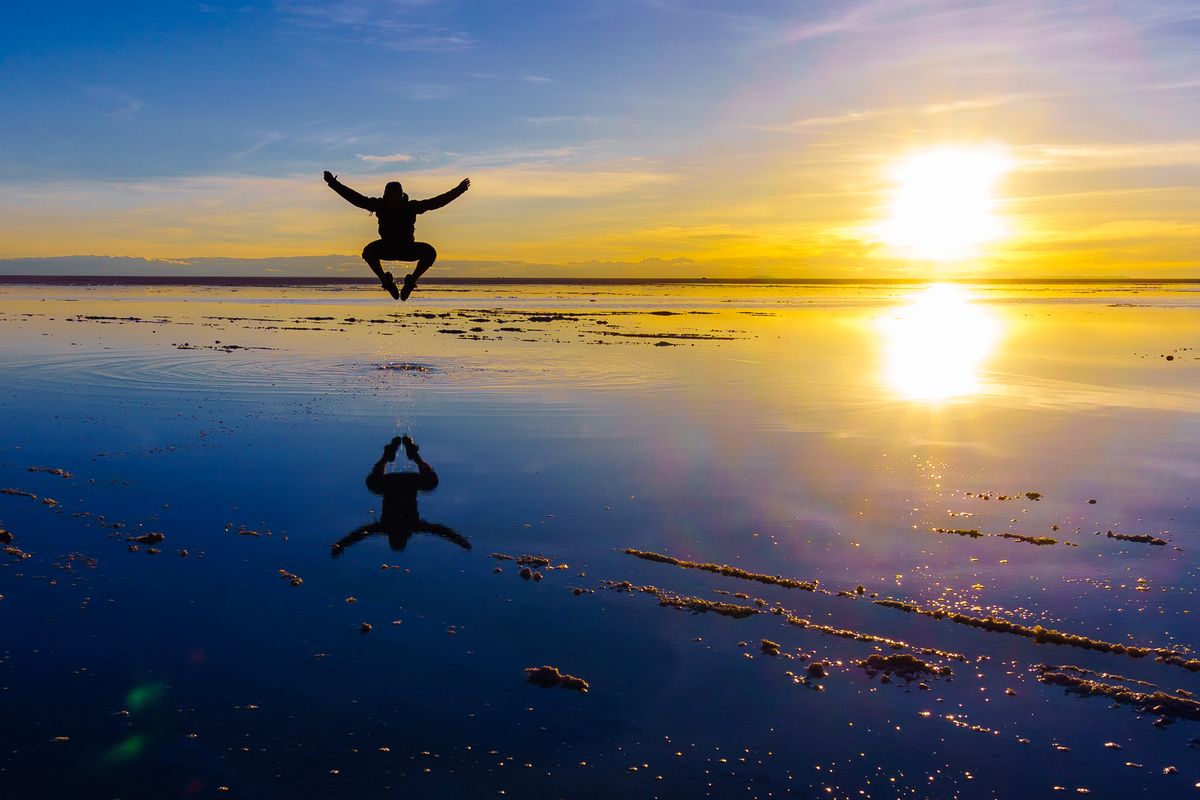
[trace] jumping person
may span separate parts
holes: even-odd
[[[331,172],[325,171],[322,177],[331,188],[351,204],[374,213],[378,218],[378,230],[381,238],[366,245],[362,252],[363,258],[380,280],[383,287],[396,299],[407,300],[416,286],[418,279],[435,263],[437,252],[429,243],[415,241],[416,216],[425,212],[443,207],[463,194],[469,188],[470,180],[465,178],[454,189],[432,198],[415,201],[410,199],[398,181],[387,182],[382,198],[367,197],[341,184]],[[402,289],[397,288],[392,273],[383,271],[382,260],[418,262],[413,272],[405,276]]]

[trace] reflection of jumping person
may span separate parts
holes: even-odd
[[[420,278],[433,264],[436,258],[436,251],[430,244],[415,241],[416,216],[425,212],[443,207],[464,193],[469,188],[470,180],[466,178],[452,190],[432,198],[416,201],[410,200],[399,182],[392,181],[387,184],[382,198],[366,197],[340,183],[328,170],[322,174],[328,185],[351,204],[377,214],[380,239],[370,243],[362,250],[362,257],[394,299],[407,300]],[[417,261],[416,269],[404,278],[402,290],[398,290],[392,273],[383,271],[381,260],[400,261]]]
[[[417,492],[431,491],[438,486],[438,478],[434,470],[420,456],[417,446],[408,436],[394,438],[385,448],[382,457],[377,461],[366,479],[366,486],[372,493],[383,496],[382,513],[378,521],[360,527],[345,536],[331,547],[333,557],[339,557],[345,548],[362,540],[373,534],[386,534],[393,550],[403,550],[413,533],[428,533],[442,537],[465,549],[471,549],[469,541],[447,526],[427,522],[420,518],[417,503]],[[418,466],[418,472],[385,473],[386,466],[394,461],[401,444],[405,449],[406,457]]]

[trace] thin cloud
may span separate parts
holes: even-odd
[[[260,256],[304,255],[324,251],[351,251],[359,240],[370,233],[370,226],[330,192],[316,174],[273,178],[230,174],[123,182],[75,181],[10,184],[0,199],[0,258],[66,254],[61,248],[98,253],[136,253],[149,257],[176,257],[182,254]],[[602,204],[635,193],[643,193],[678,182],[679,176],[636,158],[567,165],[541,164],[478,166],[469,172],[474,185],[468,203],[439,223],[445,230],[459,225],[466,235],[458,241],[464,250],[478,240],[477,250],[494,251],[498,244],[477,231],[501,210],[506,228],[528,224],[563,227],[564,220],[592,227],[592,217],[541,203],[548,200],[594,201]],[[460,166],[410,171],[404,182],[416,197],[432,196],[453,186],[464,176]],[[380,189],[378,177],[364,172],[339,176],[348,184],[371,195]],[[72,239],[66,245],[57,228],[63,208],[72,208]],[[543,212],[530,223],[528,203],[538,203]],[[471,204],[479,214],[488,209],[483,218],[471,217]]]
[[[1171,83],[1156,85],[1148,88],[1157,91],[1187,91],[1200,89],[1200,80],[1185,80]]]
[[[783,125],[763,127],[772,130],[793,130],[806,128],[835,126],[863,121],[897,113],[896,111],[876,109],[852,112],[833,116],[805,118]]]
[[[231,157],[235,160],[242,160],[286,138],[285,134],[277,131],[267,131],[260,136],[256,142],[249,147],[237,152]]]
[[[657,186],[673,185],[680,177],[666,172],[617,164],[590,168],[558,169],[542,165],[531,165],[492,168],[472,176],[473,184],[486,185],[488,195],[505,198],[571,198],[575,199],[613,196]]]
[[[414,161],[414,156],[402,153],[394,153],[396,154],[384,155],[356,154],[356,158],[362,161],[373,164],[386,163],[400,163]]]
[[[281,162],[292,168],[299,163],[310,165],[313,160],[349,158],[351,153],[374,149],[377,153],[394,144],[395,138],[381,126],[368,124],[349,126],[333,125],[328,119],[303,125],[290,130],[266,130],[246,131],[245,136],[251,142],[245,147],[229,154],[227,169],[241,170],[257,164],[260,170],[263,165],[274,163],[278,169]]]
[[[760,130],[791,131],[809,128],[829,127],[855,123],[878,118],[908,115],[934,115],[997,107],[1018,103],[1051,98],[1057,96],[1049,93],[1039,94],[1011,94],[989,97],[928,104],[918,106],[894,108],[870,109],[831,116],[805,118],[781,125],[755,126]]]
[[[717,8],[704,8],[692,0],[681,2],[677,0],[640,0],[641,4],[652,9],[681,16],[692,17],[702,16],[715,19],[727,25],[745,29],[755,29],[765,24],[763,17],[731,12],[724,8],[725,3],[716,2]]]
[[[1200,225],[1185,222],[1154,220],[1132,219],[1107,221],[1079,230],[1065,232],[1045,239],[1049,241],[1070,241],[1081,242],[1097,240],[1107,241],[1144,240],[1152,241],[1162,237],[1170,237],[1200,240]]]
[[[610,123],[620,121],[617,117],[600,116],[587,114],[581,115],[552,115],[524,117],[523,121],[531,125],[582,124],[588,125]]]
[[[419,83],[413,82],[388,90],[397,95],[413,101],[430,101],[447,99],[456,95],[460,92],[459,88],[451,85],[434,83]]]
[[[1018,150],[1018,160],[1024,169],[1035,170],[1087,170],[1125,168],[1139,168],[1173,166],[1200,166],[1200,139],[1185,141],[1147,142],[1123,144],[1048,144],[1027,146]]]
[[[962,37],[985,31],[994,43],[998,28],[1008,30],[1005,40],[1025,49],[1033,43],[1072,42],[1086,39],[1092,42],[1162,29],[1200,19],[1193,0],[1149,0],[1121,5],[1119,14],[1087,15],[1091,9],[1087,5],[1043,3],[1017,4],[1005,0],[964,4],[949,4],[919,0],[870,0],[848,7],[842,3],[830,3],[825,14],[802,18],[791,23],[775,24],[763,33],[761,44],[767,48],[800,44],[825,37],[887,32],[898,36],[902,33],[957,29]]]
[[[533,73],[514,74],[510,73],[501,73],[473,70],[463,73],[465,77],[475,80],[505,83],[523,83],[542,86],[559,85],[559,81],[550,77]]]
[[[466,167],[485,167],[498,166],[502,167],[531,162],[543,163],[576,160],[585,152],[581,147],[564,146],[566,147],[530,149],[509,149],[471,154],[445,153],[446,157],[455,157],[457,166]]]
[[[322,36],[357,41],[369,46],[407,52],[458,52],[472,47],[474,42],[466,32],[440,24],[437,20],[436,7],[443,5],[435,0],[328,0],[324,2],[305,2],[301,0],[281,0],[276,7],[285,23],[296,31]]]
[[[146,106],[144,102],[122,90],[111,87],[98,87],[92,86],[85,89],[91,97],[111,107],[104,115],[114,119],[126,119],[134,116]]]
[[[1054,12],[1037,9],[1024,13],[1026,20],[1008,4],[984,3],[960,7],[931,3],[926,0],[871,0],[848,8],[841,4],[832,4],[836,12],[820,18],[801,20],[791,25],[777,26],[766,39],[766,46],[771,47],[799,44],[813,39],[844,34],[853,34],[897,28],[928,29],[935,23],[940,27],[953,24],[969,27],[973,21],[993,20],[1025,22],[1052,16]]]
[[[912,7],[924,4],[919,0],[909,0],[905,2],[898,0],[873,0],[847,9],[843,6],[839,7],[836,13],[817,19],[804,19],[774,32],[768,40],[768,46],[791,45],[818,38],[872,28],[882,24],[888,16]]]

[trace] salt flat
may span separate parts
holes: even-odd
[[[0,489],[0,527],[11,535],[0,564],[1,781],[17,797],[330,796],[703,797],[1020,797],[1089,790],[1097,796],[1191,793],[1200,779],[1200,687],[1196,488],[1200,462],[1200,302],[1194,285],[912,286],[425,286],[407,305],[352,287],[0,286]],[[527,684],[525,669],[548,665],[588,682],[588,692]]]

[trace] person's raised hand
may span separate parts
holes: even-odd
[[[323,177],[326,183],[332,183],[337,178],[329,171],[327,170],[323,172]]]
[[[465,177],[460,183],[458,188],[464,191],[470,187],[470,179]]]

